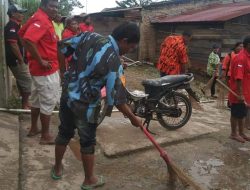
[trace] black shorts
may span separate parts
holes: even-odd
[[[247,113],[247,108],[245,104],[246,103],[234,103],[232,104],[231,105],[231,116],[238,119],[244,119],[242,118],[246,117]]]
[[[80,139],[81,151],[82,153],[93,154],[94,152],[94,146],[96,143],[96,132],[97,124],[92,124],[87,122],[86,119],[82,118],[78,118],[71,110],[68,106],[66,102],[62,97],[61,99],[60,106],[60,110],[59,114],[60,120],[61,123],[59,127],[59,131],[56,140],[56,144],[59,145],[66,145],[69,143],[70,139],[74,137],[75,133],[75,128],[76,130],[77,128]]]

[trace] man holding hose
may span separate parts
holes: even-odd
[[[239,142],[243,143],[246,141],[250,141],[250,138],[245,135],[244,132],[244,120],[246,116],[247,112],[247,108],[250,104],[250,48],[250,36],[248,36],[244,39],[243,44],[243,50],[232,60],[231,67],[231,73],[230,82],[229,82],[231,90],[235,92],[239,96],[236,96],[232,93],[229,94],[229,99],[231,106],[231,133],[230,138]]]

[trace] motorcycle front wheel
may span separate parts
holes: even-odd
[[[159,103],[158,108],[159,112],[157,114],[157,118],[160,124],[165,128],[171,130],[175,130],[184,126],[189,120],[191,116],[192,112],[192,108],[191,103],[188,97],[185,95],[181,93],[177,92],[172,92],[174,93],[170,96],[167,95],[161,99],[162,103]]]
[[[97,124],[99,125],[104,119],[106,115],[107,105],[106,101],[106,97],[105,97],[101,99],[101,104],[100,111],[98,115],[98,119]]]

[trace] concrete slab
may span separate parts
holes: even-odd
[[[225,110],[220,110],[216,108],[216,103],[211,104],[203,104],[205,112],[194,110],[191,119],[186,126],[174,131],[170,131],[162,127],[157,121],[153,121],[150,125],[150,129],[158,135],[154,136],[157,142],[162,145],[168,145],[180,142],[187,141],[197,138],[210,133],[216,132],[225,127],[229,126],[229,111]],[[153,146],[151,142],[145,136],[142,131],[137,128],[131,126],[129,120],[124,118],[121,113],[113,113],[112,118],[106,118],[98,129],[97,134],[97,140],[103,150],[105,155],[111,157],[122,155],[141,150],[150,148]],[[221,112],[225,112],[222,115]]]
[[[154,148],[149,151],[142,151],[137,154],[128,154],[131,152],[152,147],[150,143],[139,129],[130,126],[129,121],[124,119],[118,112],[110,118],[106,118],[104,123],[98,130],[97,139],[98,137],[98,144],[96,154],[96,170],[97,174],[104,174],[107,181],[106,185],[99,189],[108,190],[118,189],[125,190],[156,189],[161,190],[166,189],[167,183],[167,167]],[[28,138],[25,136],[28,130],[27,128],[30,124],[29,115],[26,115],[24,119],[21,123],[22,133],[22,184],[21,188],[24,190],[79,190],[84,176],[81,163],[77,160],[69,149],[66,152],[64,159],[64,175],[62,180],[58,181],[54,181],[50,179],[50,169],[54,162],[54,146],[43,146],[39,145],[39,136],[32,138]],[[170,145],[179,142],[190,141],[181,144],[186,144],[191,143],[190,139],[198,138],[202,135],[218,131],[225,128],[228,124],[229,112],[225,111],[226,112],[220,115],[220,111],[215,109],[214,105],[208,104],[204,105],[206,112],[200,112],[194,111],[192,118],[188,125],[181,129],[176,131],[168,131],[161,127],[155,121],[151,129],[158,134],[156,138],[159,143]],[[54,135],[56,135],[59,121],[57,115],[53,115],[51,129]],[[178,147],[179,145],[165,147],[174,159],[176,154],[191,150],[172,150],[174,147]],[[127,156],[109,159],[103,155],[103,151],[108,156],[115,156],[128,153]],[[192,147],[193,155],[199,155],[193,150],[200,148],[195,143]],[[182,163],[183,154],[177,162]],[[157,175],[154,174],[157,169]]]
[[[44,146],[39,144],[40,135],[30,138],[26,137],[27,132],[30,125],[30,115],[23,115],[21,123],[20,122],[21,128],[22,156],[22,172],[21,189],[26,190],[35,190],[33,189],[42,190],[63,190],[80,189],[80,184],[83,177],[82,166],[81,162],[77,161],[72,153],[69,149],[66,151],[63,164],[65,173],[64,178],[67,180],[55,181],[50,178],[50,170],[54,163],[54,146],[50,145]],[[57,132],[58,122],[58,118],[56,114],[52,117],[51,132],[56,136]]]
[[[0,189],[5,190],[16,190],[18,189],[19,177],[19,127],[18,116],[6,113],[1,113],[0,111],[0,132],[1,136],[0,141]]]

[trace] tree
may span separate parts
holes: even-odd
[[[153,2],[151,1],[153,0],[119,0],[121,1],[116,1],[116,3],[119,7],[124,8],[136,7],[148,5]]]
[[[71,15],[72,10],[76,7],[81,8],[85,7],[80,3],[80,1],[78,0],[60,0],[59,5],[59,13],[64,16],[68,16]]]
[[[40,4],[40,0],[9,0],[9,3],[16,3],[22,6],[22,7],[27,9],[27,13],[25,13],[25,20],[34,14],[34,13],[38,8]]]
[[[71,15],[72,10],[76,7],[81,8],[85,7],[80,3],[80,1],[78,0],[60,0],[59,3],[59,8],[58,12],[62,15],[64,16],[68,16]],[[23,7],[28,9],[28,13],[26,15],[29,17],[37,10],[40,4],[40,0],[9,0],[9,3],[16,3],[22,6]]]

